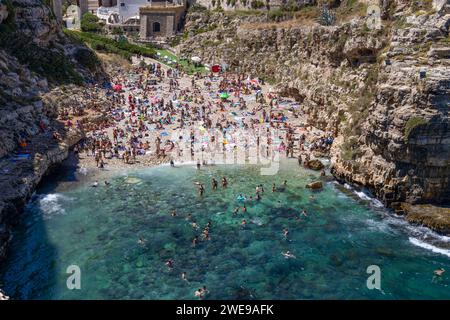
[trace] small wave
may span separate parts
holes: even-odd
[[[379,208],[383,208],[384,206],[382,202],[377,199],[371,199],[371,204],[375,207]]]
[[[78,169],[78,172],[84,175],[87,175],[88,171],[88,169],[86,167],[82,166],[82,167]]]
[[[354,192],[359,198],[363,200],[370,201],[372,200],[372,198],[362,191],[354,191]]]
[[[40,210],[45,218],[48,218],[54,215],[63,214],[67,213],[60,202],[62,200],[72,200],[72,198],[70,198],[61,194],[48,194],[40,197],[38,201],[38,205]]]
[[[370,229],[385,233],[393,233],[394,231],[388,221],[385,220],[377,221],[371,219],[367,219],[366,222],[366,223]]]
[[[262,219],[256,218],[252,220],[251,221],[251,222],[259,226],[262,226],[264,223]]]
[[[411,237],[409,237],[409,241],[413,244],[417,246],[425,249],[430,250],[435,253],[437,253],[445,255],[448,257],[450,257],[450,250],[437,247],[433,245],[427,243],[415,238]]]

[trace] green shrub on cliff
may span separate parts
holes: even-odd
[[[259,9],[264,7],[265,5],[266,4],[262,1],[258,0],[252,0],[250,4],[251,6],[251,8],[255,9]]]
[[[356,137],[351,137],[347,139],[346,139],[342,145],[340,146],[342,159],[346,161],[350,161],[354,160],[362,155],[362,151],[360,150],[358,141]]]
[[[414,129],[419,126],[424,125],[428,123],[428,121],[420,117],[412,117],[405,123],[404,136],[405,140],[407,140],[413,130]]]
[[[147,57],[155,57],[156,51],[152,48],[146,47],[133,44],[126,41],[117,41],[98,34],[83,32],[74,31],[65,29],[64,31],[66,35],[75,40],[83,42],[87,44],[92,47],[92,49],[103,52],[117,54],[121,56],[126,59],[130,60],[132,55],[141,55]]]
[[[208,8],[200,4],[194,3],[188,7],[188,11],[193,12],[204,12],[208,10]],[[214,2],[213,7],[215,3],[216,2]]]
[[[85,32],[99,32],[103,29],[99,23],[99,18],[96,16],[90,13],[85,13],[82,18],[80,22],[81,26],[81,30]]]

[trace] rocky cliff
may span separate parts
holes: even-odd
[[[341,1],[335,12],[338,22],[332,26],[319,25],[316,19],[319,12],[317,7],[308,7],[281,21],[271,14],[245,15],[241,13],[217,12],[192,12],[187,15],[185,37],[177,49],[181,56],[198,55],[209,63],[227,63],[231,69],[249,72],[277,85],[280,91],[296,98],[307,112],[309,124],[335,132],[336,138],[331,152],[332,172],[338,179],[367,187],[388,205],[398,202],[421,203],[450,203],[450,128],[449,119],[450,67],[450,46],[448,32],[450,21],[450,1],[425,1],[383,0],[379,1]],[[380,20],[373,20],[378,11],[368,19],[367,9],[370,4],[378,4]]]
[[[37,185],[51,166],[62,161],[67,157],[69,148],[81,139],[82,131],[67,128],[56,118],[62,103],[60,86],[64,86],[67,97],[82,90],[79,86],[87,79],[102,75],[102,68],[97,63],[96,56],[86,47],[67,39],[55,19],[50,8],[39,0],[3,0],[0,10],[0,190],[0,261],[5,257],[7,244],[11,238],[12,227],[18,220],[19,215]],[[59,133],[60,139],[56,140],[53,136],[54,131]]]

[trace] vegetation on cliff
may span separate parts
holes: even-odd
[[[15,15],[16,9],[11,0],[6,1],[9,14],[7,19],[0,26],[0,47],[11,55],[16,57],[21,63],[29,67],[30,70],[46,78],[53,83],[82,83],[83,79],[82,75],[77,71],[75,66],[71,60],[66,56],[64,52],[58,49],[54,43],[50,43],[50,48],[44,48],[38,45],[34,38],[21,32],[16,26]]]
[[[428,121],[427,120],[420,117],[412,117],[405,123],[404,136],[404,137],[406,141],[409,137],[411,133],[415,128],[428,123]]]
[[[82,18],[80,22],[81,28],[82,31],[87,32],[99,32],[102,30],[102,26],[99,22],[99,18],[95,15],[91,13],[85,13]]]
[[[88,44],[91,48],[100,52],[117,54],[126,59],[130,60],[133,55],[141,55],[147,57],[155,57],[156,52],[155,49],[134,44],[130,43],[125,40],[115,40],[102,35],[88,32],[81,32],[70,30],[65,29],[64,32],[66,35],[75,41]]]

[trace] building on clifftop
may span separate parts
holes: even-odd
[[[152,0],[147,5],[140,7],[139,11],[140,21],[140,38],[143,40],[163,40],[175,36],[178,31],[182,29],[182,20],[186,11],[186,1],[184,0],[163,1],[159,0]]]

